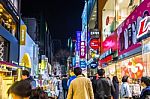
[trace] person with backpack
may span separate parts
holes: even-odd
[[[111,99],[111,95],[112,91],[115,92],[115,91],[111,82],[110,83],[110,79],[109,81],[105,76],[105,70],[103,69],[98,69],[98,72],[97,70],[99,77],[96,82],[96,88],[95,99]]]

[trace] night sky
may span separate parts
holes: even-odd
[[[84,1],[86,0],[22,0],[21,10],[22,16],[23,17],[35,17],[35,18],[39,16],[41,12],[42,13],[43,13],[46,18],[46,19],[48,23],[49,28],[53,39],[67,40],[70,36],[75,37],[75,31],[80,30],[81,30],[81,26],[82,22],[81,17],[84,6]]]

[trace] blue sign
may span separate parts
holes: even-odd
[[[90,65],[91,68],[93,69],[97,68],[98,64],[97,62],[92,62]]]
[[[76,64],[76,57],[72,57],[72,62],[73,68]]]
[[[76,34],[76,51],[80,51],[80,47],[81,37],[81,31],[77,31]]]
[[[86,68],[86,62],[84,61],[80,61],[80,67],[82,68]]]

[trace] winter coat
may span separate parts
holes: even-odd
[[[99,77],[99,78],[96,83],[96,88],[95,99],[111,99],[111,91],[115,91],[113,89],[115,88],[112,89],[113,86],[112,85],[111,81],[107,79],[104,77]]]
[[[81,75],[78,76],[78,77],[71,82],[68,93],[67,98],[68,99],[94,99],[93,89],[92,88],[92,84],[89,78],[84,77]]]
[[[115,89],[115,93],[112,93],[113,97],[113,99],[119,99],[119,82],[113,82],[113,83]]]
[[[121,94],[121,98],[126,98],[129,97],[127,98],[132,97],[132,94],[128,83],[127,82],[123,82],[123,84],[121,86],[121,92],[120,90]]]
[[[63,78],[62,81],[62,86],[64,90],[68,90],[67,81],[69,80],[67,78]]]
[[[67,83],[68,88],[69,88],[71,81],[75,79],[76,78],[75,74],[74,76],[70,76],[70,77]]]
[[[148,86],[142,90],[140,97],[140,99],[150,99],[150,86]]]

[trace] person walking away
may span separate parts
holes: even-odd
[[[111,91],[116,91],[112,89],[114,89],[111,82],[110,83],[110,79],[109,81],[105,76],[105,70],[103,69],[98,69],[98,72],[97,70],[99,77],[99,78],[96,83],[96,88],[95,99],[111,99]]]
[[[117,76],[113,76],[112,82],[114,86],[115,90],[115,93],[112,93],[113,97],[113,99],[119,99],[119,81]]]
[[[96,88],[96,80],[97,82],[96,77],[97,76],[93,76],[93,79],[91,80],[93,89],[94,96],[95,98]]]
[[[71,71],[69,79],[67,83],[68,88],[69,88],[71,81],[75,79],[76,77],[76,76],[73,71],[72,73]]]
[[[92,88],[92,84],[89,78],[83,77],[82,73],[82,69],[80,67],[76,67],[75,69],[74,67],[74,72],[77,77],[77,78],[72,81],[70,85],[67,97],[67,99],[94,99],[93,89]]]
[[[42,88],[38,87],[38,88],[32,90],[31,94],[30,99],[49,99],[48,96],[47,92],[45,92]]]
[[[64,99],[66,99],[66,98],[68,91],[67,81],[68,81],[67,75],[64,75],[63,79],[62,80],[63,93],[63,95]]]
[[[10,86],[7,92],[7,93],[9,97],[9,99],[29,99],[29,98],[31,94],[32,88],[30,82],[26,80],[20,80],[22,81],[17,81]]]
[[[141,78],[141,84],[144,88],[141,93],[140,98],[141,99],[150,99],[150,77],[146,76],[145,76]]]
[[[132,97],[132,93],[129,86],[130,80],[131,79],[127,76],[123,76],[122,80],[121,91],[120,90],[121,94],[121,99],[131,99]]]
[[[30,75],[29,71],[27,70],[22,70],[22,80],[26,80],[29,81],[32,87],[32,89],[35,89],[36,87],[36,82]]]

